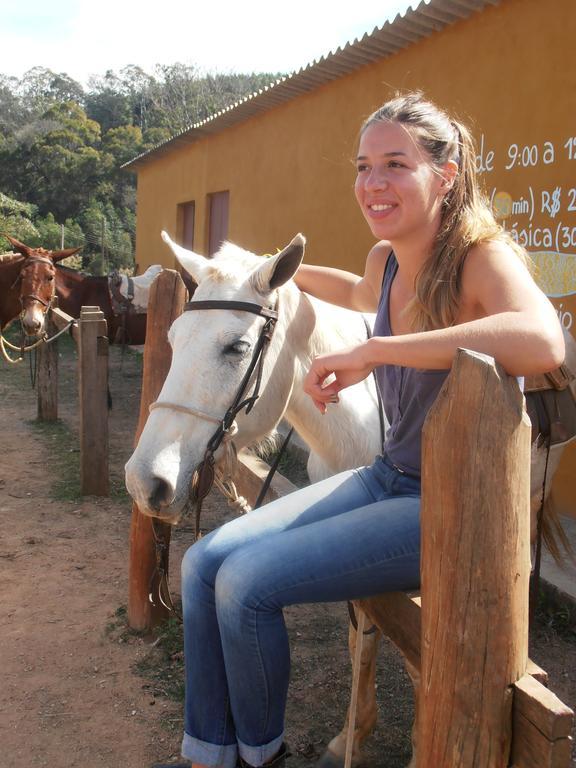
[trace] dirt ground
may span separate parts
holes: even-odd
[[[0,765],[6,768],[147,768],[153,761],[178,758],[181,733],[182,703],[165,694],[181,689],[181,654],[171,649],[161,675],[150,674],[160,651],[152,638],[142,638],[128,631],[125,624],[130,504],[122,485],[123,466],[130,453],[138,413],[141,357],[112,348],[110,437],[112,496],[106,499],[78,497],[77,400],[74,356],[69,342],[64,343],[60,360],[60,423],[42,427],[36,423],[36,394],[30,389],[28,367],[0,365],[0,407],[3,447],[0,468],[0,574],[0,629],[3,688],[0,703]],[[344,605],[292,608],[286,613],[293,649],[293,670],[286,733],[294,755],[290,768],[310,768],[341,725],[347,703],[350,675],[346,649],[347,615]],[[413,710],[410,686],[396,650],[384,642],[378,670],[379,726],[367,749],[366,768],[403,768],[410,760],[409,734]],[[563,622],[564,612],[556,607],[538,621],[531,638],[531,657],[550,673],[550,686],[570,707],[576,704],[576,635]],[[178,563],[192,536],[185,526],[175,532],[171,556],[174,588],[178,593]],[[214,527],[231,513],[215,496],[205,506],[203,527]]]

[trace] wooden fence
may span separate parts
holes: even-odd
[[[108,442],[108,350],[107,325],[103,312],[97,307],[82,307],[80,319],[75,320],[59,309],[54,307],[49,311],[47,322],[48,335],[52,336],[69,326],[72,337],[76,343],[78,352],[79,408],[80,412],[80,482],[82,495],[94,495],[107,496],[109,491]],[[58,340],[38,347],[38,373],[37,380],[38,402],[38,420],[43,421],[55,421],[58,417]]]
[[[403,593],[390,593],[358,602],[370,619],[395,643],[421,678],[417,699],[418,751],[420,768],[569,768],[573,712],[545,687],[546,673],[528,660],[529,516],[530,427],[517,381],[507,376],[491,358],[460,350],[445,385],[428,416],[423,436],[421,597],[410,597]],[[180,312],[184,299],[178,275],[164,271],[156,281],[149,308],[142,403],[138,436],[147,418],[149,404],[157,397],[169,366],[170,352],[164,339],[170,323]],[[148,630],[167,613],[147,600],[154,574],[155,558],[151,523],[133,508],[129,618],[133,627]],[[253,503],[267,468],[256,458],[241,454],[236,484],[239,492]],[[268,501],[294,489],[285,479],[277,476],[268,493]],[[150,334],[151,324],[160,331]]]

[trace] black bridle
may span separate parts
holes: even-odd
[[[190,502],[195,505],[195,535],[197,539],[200,534],[200,518],[202,503],[213,485],[215,466],[214,455],[227,435],[229,435],[237,415],[243,410],[248,415],[259,398],[262,376],[264,359],[278,315],[277,310],[253,303],[246,302],[209,300],[209,301],[188,302],[184,307],[184,311],[220,309],[249,312],[265,318],[264,324],[261,330],[253,352],[252,358],[239,386],[233,402],[208,442],[203,459],[193,473],[190,489]],[[245,396],[255,371],[256,378],[252,394],[246,398]]]
[[[157,401],[150,406],[150,411],[159,408],[167,408],[217,422],[218,426],[208,441],[202,461],[196,466],[191,479],[188,504],[193,505],[195,512],[195,541],[200,537],[200,522],[202,503],[214,484],[215,470],[215,462],[214,455],[224,440],[235,432],[235,418],[241,412],[250,413],[260,395],[264,359],[278,316],[278,310],[254,303],[222,300],[209,300],[205,301],[192,301],[185,304],[183,311],[217,310],[222,309],[248,312],[264,318],[265,320],[256,343],[250,363],[240,383],[232,403],[222,418],[218,419],[191,407],[178,404]],[[159,596],[162,603],[171,610],[175,611],[168,588],[168,541],[163,521],[158,518],[152,518],[152,526],[156,548],[156,570],[159,577]],[[246,393],[255,374],[253,393],[246,397]]]

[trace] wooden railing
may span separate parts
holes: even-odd
[[[71,335],[77,345],[78,359],[80,437],[80,483],[82,495],[109,495],[108,440],[108,348],[107,325],[103,312],[97,307],[82,307],[80,319],[75,320],[58,308],[49,309],[47,321],[47,329],[49,338],[69,326]],[[58,417],[58,340],[38,347],[38,420],[43,421],[55,421]]]

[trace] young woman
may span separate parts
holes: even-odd
[[[196,767],[283,766],[287,757],[282,735],[289,674],[289,649],[282,608],[297,603],[350,600],[387,591],[415,589],[419,584],[420,439],[423,421],[448,372],[457,348],[464,347],[492,355],[514,376],[554,370],[564,359],[563,336],[553,307],[531,279],[521,252],[496,224],[476,185],[473,145],[466,129],[416,93],[392,99],[363,123],[357,157],[356,199],[377,242],[369,253],[363,278],[339,270],[303,265],[294,279],[302,290],[345,307],[377,313],[373,338],[355,347],[319,357],[312,364],[304,388],[323,413],[340,391],[376,371],[389,424],[384,453],[370,466],[343,473],[295,493],[221,527],[192,546],[183,560],[182,575],[186,671],[185,733],[181,752]]]

